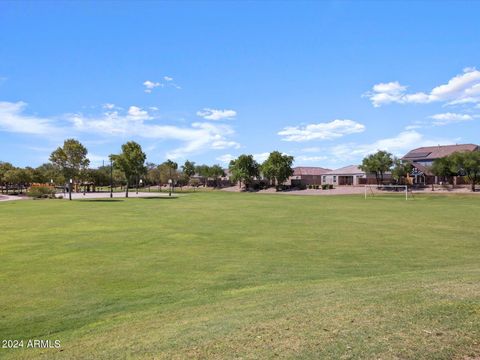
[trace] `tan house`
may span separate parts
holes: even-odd
[[[354,165],[350,165],[338,169],[332,170],[328,172],[322,176],[322,184],[328,184],[336,186],[343,185],[350,185],[354,186],[359,185],[363,182],[365,184],[361,179],[367,179],[366,173],[358,168],[358,166]]]
[[[332,170],[320,167],[296,167],[292,169],[294,170],[293,175],[287,180],[285,184],[294,187],[299,187],[309,185],[322,185],[322,176]]]

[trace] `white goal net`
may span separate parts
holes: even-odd
[[[411,196],[411,194],[409,195],[408,185],[365,185],[365,191],[364,195],[366,199],[370,197],[387,196],[400,196],[406,200],[408,200]]]

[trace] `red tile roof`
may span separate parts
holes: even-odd
[[[297,167],[293,168],[294,172],[293,176],[312,175],[322,175],[330,171],[330,169],[328,169],[320,167]]]
[[[425,159],[429,159],[431,160],[445,157],[455,152],[462,151],[472,151],[479,150],[479,146],[474,144],[462,144],[458,145],[451,145],[424,147],[417,148],[412,150],[405,155],[403,159],[412,161]]]

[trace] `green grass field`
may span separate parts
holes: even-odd
[[[192,194],[174,199],[134,199],[111,201],[77,201],[53,200],[8,202],[0,203],[0,339],[60,339],[62,349],[0,349],[0,358],[13,359],[133,359],[190,358],[223,359],[303,358],[308,359],[467,359],[480,357],[480,196],[418,196],[411,202],[397,197],[373,198],[366,201],[360,196],[288,196],[213,192]]]

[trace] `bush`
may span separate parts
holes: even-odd
[[[56,190],[51,187],[47,186],[36,186],[30,188],[27,193],[28,196],[34,198],[55,198],[55,191]]]
[[[326,190],[333,189],[333,185],[331,184],[322,184],[321,186],[322,190]]]

